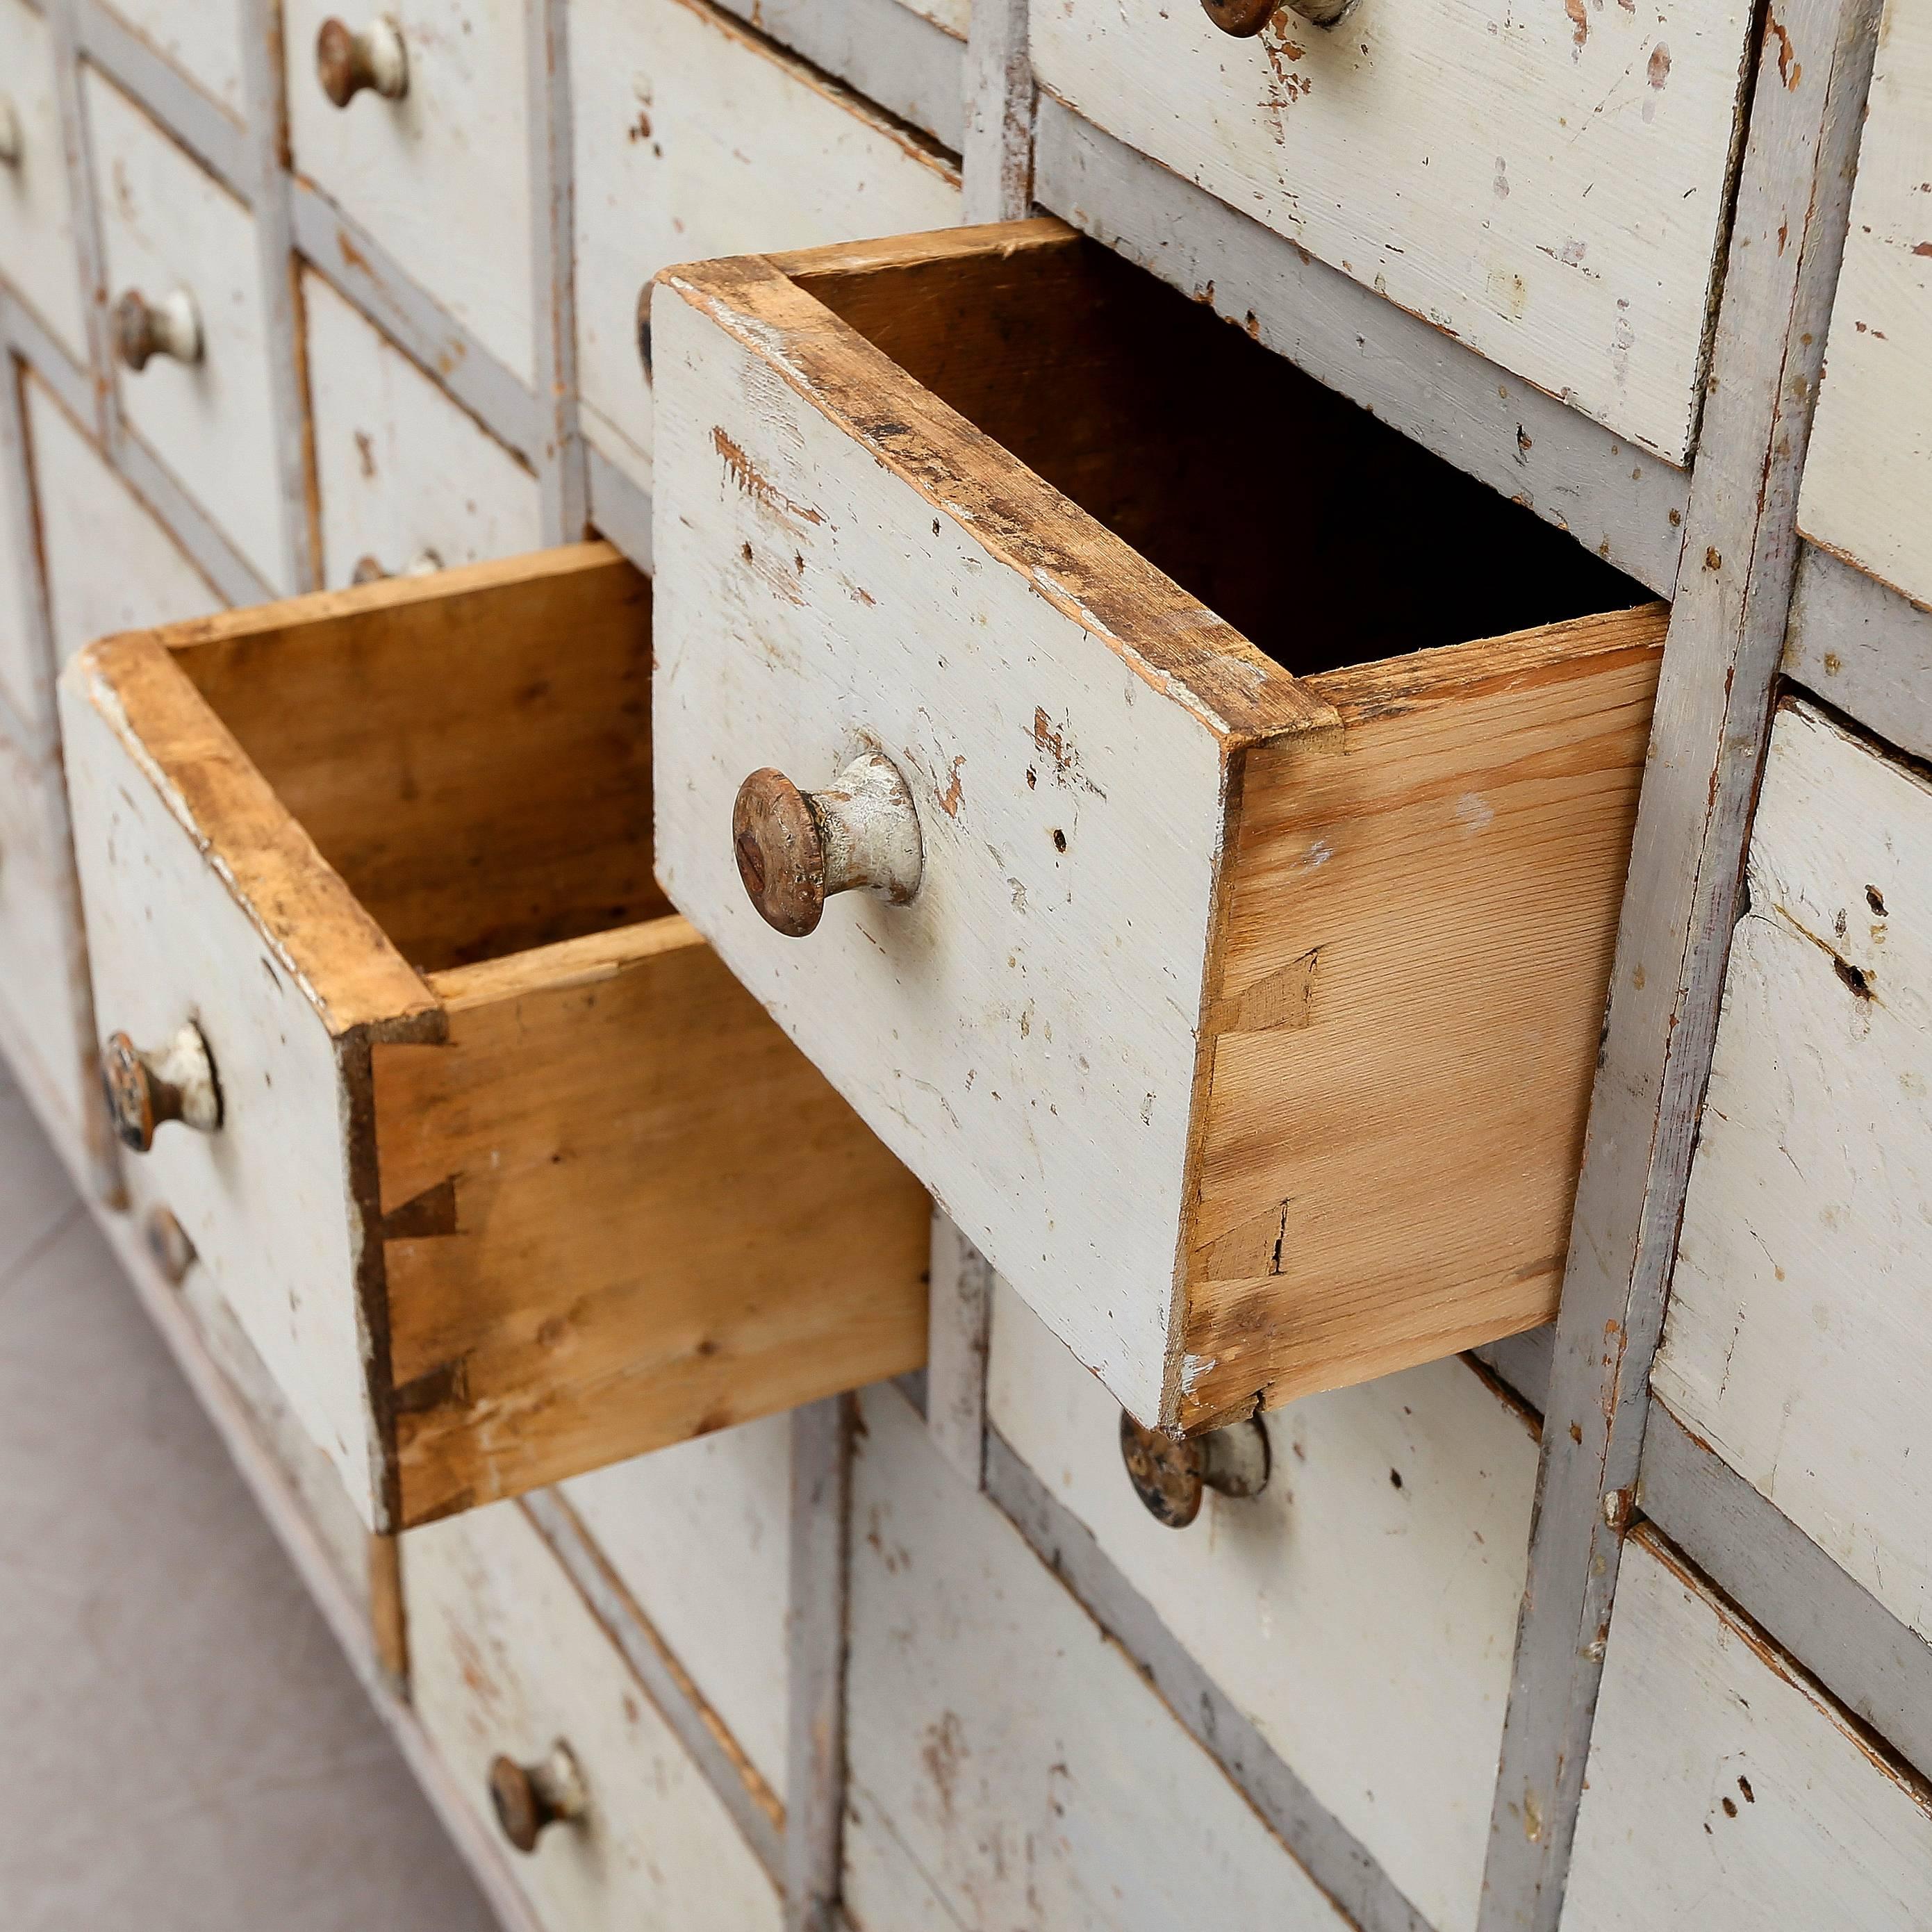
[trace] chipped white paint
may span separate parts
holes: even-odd
[[[668,284],[657,295],[660,458],[674,486],[658,497],[654,700],[658,876],[675,902],[999,1270],[1144,1420],[1158,1413],[1162,1394],[1214,871],[1223,816],[1219,741],[1190,706],[1152,691],[1144,667],[1098,639],[1076,607],[1000,561]],[[829,773],[856,732],[879,742],[912,782],[924,842],[924,883],[910,906],[848,894],[802,941],[773,934],[746,897],[728,832],[740,782],[757,768]]]
[[[92,133],[105,273],[110,298],[137,290],[152,304],[183,290],[192,297],[204,332],[201,356],[191,364],[157,356],[140,373],[116,371],[122,415],[271,586],[289,588],[268,326],[250,214],[120,92],[89,67],[82,78]]]
[[[566,1744],[581,1773],[588,1804],[581,1820],[550,1825],[513,1870],[543,1923],[558,1932],[629,1932],[659,1926],[682,1932],[778,1932],[778,1896],[724,1807],[518,1504],[500,1504],[411,1533],[402,1543],[403,1574],[410,1616],[412,1706],[454,1783],[494,1836],[486,1784],[490,1760],[500,1752],[526,1766],[547,1759],[559,1741]]]
[[[316,37],[338,0],[288,0],[283,13],[288,110],[293,164],[400,264],[418,286],[526,384],[534,378],[532,238],[525,0],[391,0],[382,8],[400,27],[406,50],[408,88],[395,100],[366,91],[338,110],[325,95],[316,73]]]
[[[782,1798],[785,1785],[788,1702],[788,1602],[791,1418],[782,1414],[674,1445],[566,1482],[560,1489],[634,1598],[769,1786]]]
[[[107,9],[134,29],[197,88],[236,116],[244,112],[243,32],[255,18],[246,0],[104,0]]]
[[[1120,1461],[1118,1406],[1002,1282],[996,1288],[988,1385],[989,1423],[1096,1539],[1171,1631],[1319,1801],[1364,1844],[1438,1932],[1465,1932],[1474,1925],[1535,1480],[1537,1444],[1523,1418],[1454,1359],[1300,1402],[1264,1417],[1274,1455],[1268,1487],[1249,1502],[1208,1495],[1197,1522],[1178,1533],[1152,1520],[1138,1500]]]
[[[598,452],[643,490],[652,488],[653,388],[639,348],[638,301],[658,271],[679,262],[753,250],[786,250],[947,226],[959,219],[959,179],[950,166],[854,96],[742,32],[716,12],[677,0],[573,0],[570,35],[575,143],[578,351],[584,432]]]
[[[0,90],[11,118],[14,152],[0,171],[0,277],[12,283],[70,355],[84,363],[87,353],[86,320],[62,129],[60,124],[52,41],[47,22],[23,0],[0,0]]]
[[[1562,1920],[1564,1932],[1654,1932],[1660,1927],[1697,1928],[1697,1931],[1922,1932],[1932,1892],[1932,1808],[1925,1790],[1880,1756],[1817,1688],[1646,1530],[1630,1543],[1624,1557]]]
[[[1932,0],[1889,0],[1885,10],[1852,200],[1850,227],[1832,314],[1814,428],[1799,500],[1798,524],[1802,532],[1924,604],[1932,604],[1932,394],[1924,376],[1932,360]]]
[[[1663,0],[1642,9],[1580,0],[1374,0],[1324,31],[1283,12],[1255,40],[1230,39],[1193,5],[1121,7],[1107,0],[1068,0],[1034,10],[1033,62],[1042,84],[1084,117],[1500,364],[1674,462],[1686,458],[1694,434],[1706,315],[1725,212],[1725,190],[1751,8],[1738,0]]]
[[[305,271],[302,278],[326,588],[350,585],[365,559],[388,574],[410,573],[416,559],[434,557],[430,568],[452,566],[536,550],[542,542],[540,490],[536,478],[316,274]]]
[[[1778,718],[1749,860],[1750,912],[1738,928],[1654,1388],[1684,1420],[1909,1626],[1932,1637],[1932,787],[1802,704]]]
[[[1346,1921],[1262,1823],[1248,1802],[992,1504],[958,1479],[902,1397],[891,1388],[866,1391],[855,1458],[849,1704],[847,1898],[857,1923],[884,1932],[931,1925],[1052,1927],[1053,1932],[1155,1932],[1155,1928],[1264,1926],[1280,1932],[1346,1932]]]

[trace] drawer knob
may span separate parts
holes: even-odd
[[[500,1828],[511,1846],[522,1853],[532,1852],[542,1831],[552,1822],[574,1821],[584,1816],[588,1807],[588,1793],[578,1765],[568,1744],[560,1738],[543,1761],[526,1766],[502,1754],[492,1760],[488,1774],[489,1796]]]
[[[1202,0],[1202,8],[1211,21],[1225,32],[1239,38],[1258,35],[1274,15],[1284,6],[1312,25],[1328,28],[1336,24],[1354,3],[1354,0]]]
[[[1206,1488],[1232,1498],[1251,1498],[1263,1492],[1268,1480],[1272,1459],[1266,1430],[1258,1418],[1252,1418],[1191,1438],[1179,1438],[1144,1428],[1123,1410],[1119,1428],[1123,1461],[1136,1492],[1150,1515],[1168,1528],[1184,1528],[1198,1516]]]
[[[918,892],[922,878],[922,838],[911,791],[898,768],[880,751],[868,748],[854,758],[824,792],[803,793],[784,775],[770,767],[753,772],[740,786],[733,812],[733,838],[740,874],[749,898],[769,925],[788,937],[805,937],[817,928],[828,896],[862,887],[902,906]]]
[[[0,94],[0,165],[17,166],[23,157],[23,137],[20,119],[12,98]]]
[[[437,573],[446,567],[439,553],[427,548],[412,556],[398,572],[392,572],[374,555],[365,554],[357,560],[352,573],[351,586],[360,586],[374,583],[392,580],[398,575],[405,578],[419,578]]]
[[[346,109],[357,93],[367,89],[392,101],[405,97],[408,89],[407,52],[402,34],[394,20],[382,16],[357,33],[337,17],[326,19],[319,31],[316,46],[316,74],[324,94],[337,109]]]
[[[146,1052],[139,1050],[124,1033],[116,1032],[108,1039],[102,1054],[102,1071],[107,1105],[118,1139],[130,1150],[142,1154],[150,1150],[158,1126],[172,1120],[205,1133],[213,1133],[221,1124],[223,1104],[214,1066],[200,1029],[191,1022],[184,1025],[162,1049]]]
[[[155,356],[165,356],[187,365],[199,362],[203,351],[202,334],[196,304],[189,292],[181,289],[152,304],[139,291],[130,290],[121,296],[113,312],[114,343],[118,360],[130,370],[139,374]]]

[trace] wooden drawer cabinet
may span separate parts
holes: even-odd
[[[1450,0],[1376,0],[1324,29],[1282,6],[1256,38],[1230,38],[1196,5],[1121,8],[1104,0],[1066,0],[1033,10],[1030,50],[1040,82],[1083,116],[1503,365],[1673,462],[1686,459],[1694,440],[1707,322],[1722,244],[1753,10],[1736,1],[1664,0],[1644,9],[1573,4],[1509,10]]]
[[[1665,614],[1568,540],[1423,454],[1153,279],[1048,221],[669,271],[656,290],[658,868],[665,890],[1020,1292],[1143,1423],[1193,1427],[1410,1365],[1546,1320],[1553,1312]],[[1280,465],[1310,480],[1282,498]]]
[[[204,92],[238,118],[246,112],[243,37],[245,32],[266,32],[267,22],[249,0],[104,0],[104,4]]]
[[[371,1527],[397,1528],[904,1369],[923,1358],[924,1197],[662,900],[652,880],[647,733],[649,583],[596,544],[302,601],[91,646],[62,681],[63,721],[98,1017],[130,1143],[152,1137],[144,1166],[296,1412],[329,1456]]]
[[[1112,1642],[992,1505],[962,1484],[898,1392],[866,1391],[854,1469],[848,1742],[847,1906],[864,1932],[919,1927],[1052,1928],[1053,1932],[1144,1932],[1179,1924],[1346,1932],[1348,1924]]]
[[[1932,1203],[1932,785],[1806,704],[1787,703],[1776,718],[1754,832],[1749,868],[1750,913],[1738,928],[1654,1388],[1684,1421],[1912,1628],[1932,1639],[1932,1268],[1927,1255]]]
[[[22,0],[0,0],[0,279],[14,284],[60,343],[80,362],[87,360],[86,320],[63,135],[56,97],[51,32],[45,16]]]
[[[713,11],[680,0],[580,0],[572,10],[570,37],[577,182],[575,200],[579,366],[586,430],[602,454],[646,490],[652,487],[652,356],[640,308],[652,275],[672,262],[754,248],[801,248],[865,235],[942,226],[958,220],[959,180],[952,165],[862,100]]]
[[[1473,1932],[1480,1899],[1495,1772],[1522,1592],[1538,1460],[1534,1427],[1460,1360],[1432,1364],[1362,1386],[1310,1398],[1267,1419],[1271,1464],[1260,1495],[1237,1500],[1206,1490],[1199,1517],[1178,1533],[1148,1513],[1123,1468],[1118,1406],[1011,1292],[1001,1288],[994,1308],[988,1394],[988,1420],[1052,1495],[1091,1531],[1103,1552],[1304,1785],[1380,1862],[1401,1892],[1438,1932]]]
[[[84,91],[94,146],[105,272],[111,301],[122,415],[207,512],[266,584],[285,588],[290,579],[276,459],[276,432],[266,314],[250,214],[127,97],[90,67],[84,74]]]
[[[293,168],[315,183],[494,356],[526,383],[534,380],[534,298],[526,0],[401,0],[401,4],[314,0],[286,0],[283,24]],[[340,66],[340,37],[392,34],[400,48],[338,106],[327,86]],[[339,41],[335,59],[325,56],[321,34],[331,20]]]
[[[412,1705],[444,1763],[485,1819],[491,1817],[494,1762],[541,1772],[562,1744],[575,1772],[581,1810],[545,1824],[514,1874],[544,1925],[565,1932],[779,1932],[779,1897],[731,1818],[526,1517],[508,1503],[412,1534],[403,1540],[403,1576],[411,1642]]]
[[[477,562],[532,550],[542,541],[539,486],[532,474],[319,277],[304,272],[302,284],[313,406],[325,581],[332,588],[384,576]]]
[[[1648,1932],[1659,1926],[1698,1927],[1700,1932],[1760,1932],[1774,1926],[1832,1932],[1919,1932],[1932,1897],[1932,1808],[1923,1786],[1884,1759],[1810,1681],[1646,1528],[1624,1552],[1562,1922],[1564,1932]]]

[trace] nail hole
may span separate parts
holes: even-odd
[[[1864,890],[1868,904],[1872,912],[1881,917],[1887,915],[1887,908],[1883,897],[1875,886],[1868,884]]]
[[[1052,835],[1057,851],[1064,853],[1067,848],[1067,841],[1064,831],[1055,828]]]
[[[1874,997],[1868,976],[1861,969],[1841,959],[1834,957],[1834,970],[1841,981],[1856,997],[1862,1000],[1870,1000]]]

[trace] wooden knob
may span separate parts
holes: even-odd
[[[741,785],[734,805],[732,831],[736,864],[746,892],[766,922],[787,937],[806,937],[818,927],[826,898],[850,890],[870,890],[896,904],[906,904],[917,894],[922,878],[923,842],[911,793],[899,770],[880,751],[868,748],[852,758],[827,790],[806,794],[774,768],[754,772]]]
[[[15,104],[10,96],[0,94],[0,165],[16,166],[23,158],[24,144],[22,124]]]
[[[112,325],[116,352],[121,363],[131,371],[139,374],[155,356],[166,356],[188,365],[200,362],[204,346],[197,310],[192,296],[183,289],[151,304],[137,290],[124,291],[115,306]]]
[[[357,33],[337,17],[326,19],[318,32],[316,50],[316,73],[323,94],[337,109],[346,109],[357,93],[368,89],[388,100],[401,99],[409,90],[406,45],[394,20],[382,16]]]
[[[1184,1439],[1144,1428],[1124,1410],[1119,1426],[1122,1460],[1137,1494],[1150,1514],[1166,1526],[1184,1528],[1198,1516],[1207,1488],[1232,1498],[1250,1498],[1262,1493],[1268,1480],[1271,1458],[1267,1432],[1258,1418]]]
[[[158,1272],[170,1286],[179,1286],[197,1257],[194,1244],[173,1214],[164,1206],[156,1206],[148,1215],[142,1229],[146,1244]]]
[[[116,1031],[106,1042],[100,1061],[108,1109],[119,1141],[134,1152],[149,1151],[158,1126],[173,1120],[204,1133],[218,1130],[223,1117],[220,1090],[206,1043],[200,1028],[191,1022],[183,1026],[163,1049],[149,1052],[136,1048],[126,1034]]]
[[[492,1760],[488,1777],[491,1804],[504,1836],[514,1849],[526,1854],[533,1852],[542,1831],[554,1822],[572,1821],[585,1815],[589,1798],[580,1772],[568,1744],[559,1739],[545,1760],[529,1766],[500,1754]]]
[[[1326,28],[1335,25],[1349,9],[1354,0],[1202,0],[1202,8],[1211,21],[1225,32],[1240,38],[1258,34],[1283,5],[1310,24]]]

